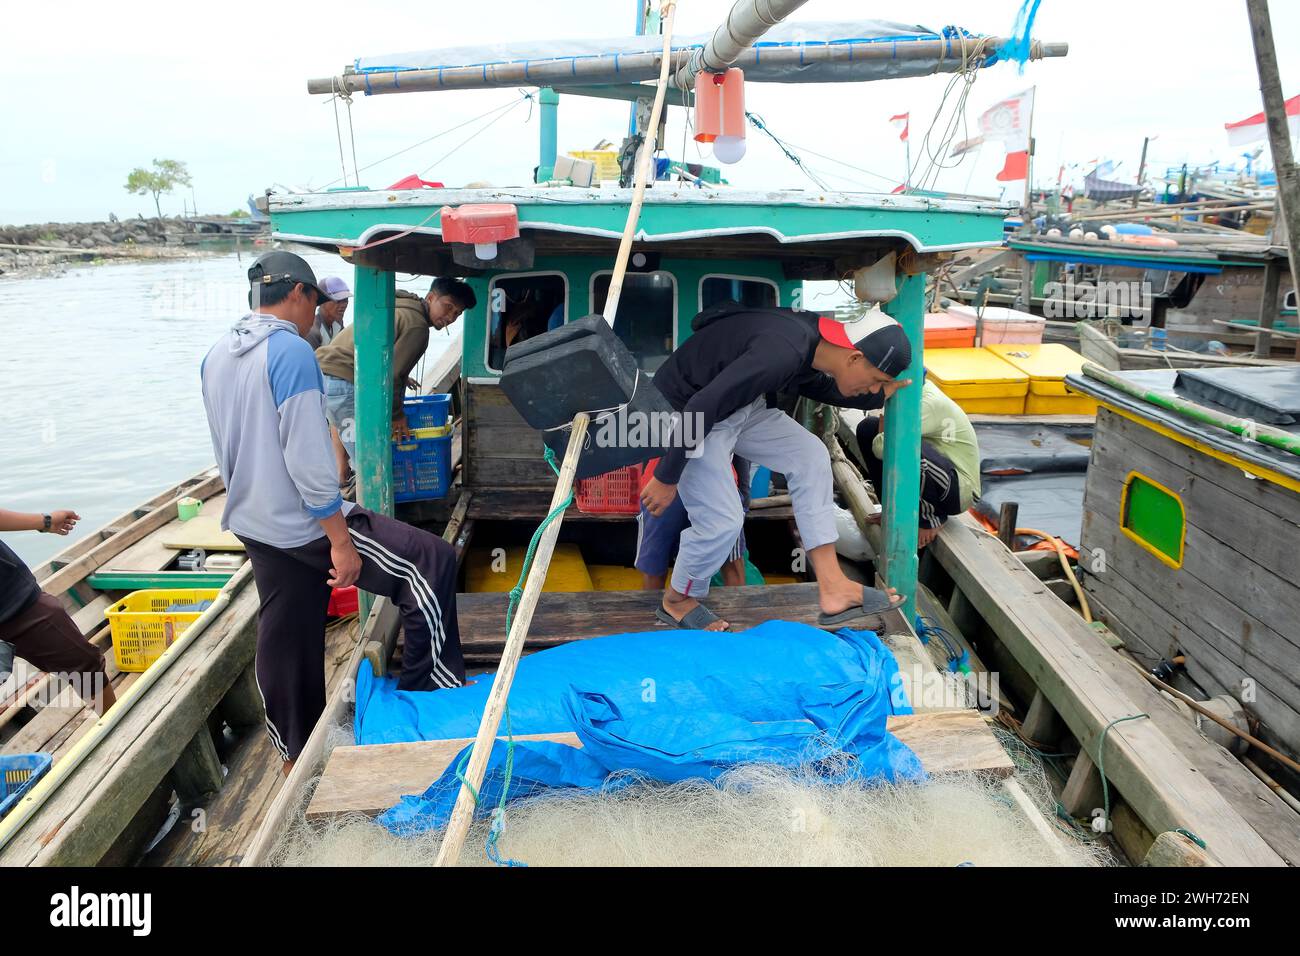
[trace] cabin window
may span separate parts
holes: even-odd
[[[674,348],[677,307],[677,289],[675,277],[665,270],[645,273],[628,273],[625,277],[613,330],[634,355],[643,371],[656,371]],[[611,281],[611,273],[604,272],[593,276],[591,296],[593,312],[603,313]]]
[[[498,275],[490,282],[489,291],[486,365],[491,371],[500,372],[503,366],[507,346],[532,338],[567,322],[568,289],[565,274],[556,272]]]
[[[732,300],[749,307],[775,307],[780,303],[776,284],[768,280],[726,275],[707,275],[701,279],[699,297],[699,306],[702,311],[722,301]]]
[[[1123,533],[1170,567],[1181,568],[1185,536],[1185,511],[1182,501],[1176,493],[1151,479],[1136,472],[1130,472],[1125,481],[1120,510],[1120,522]]]

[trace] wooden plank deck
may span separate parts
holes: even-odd
[[[402,795],[421,793],[442,774],[461,749],[473,743],[472,738],[391,744],[338,747],[333,751],[306,812],[309,821],[324,821],[353,811],[373,817],[397,803]],[[981,772],[1003,779],[1014,773],[1013,763],[981,715],[973,711],[950,711],[889,717],[888,729],[916,753],[930,775]],[[518,735],[517,741],[549,741],[581,748],[581,740],[573,733]],[[954,746],[953,739],[960,737],[963,746]]]
[[[193,808],[141,862],[147,866],[238,866],[253,834],[284,783],[281,759],[264,728],[259,726],[249,729],[225,758],[227,770],[224,787],[200,807]],[[354,617],[334,622],[327,628],[325,661],[327,697],[333,694],[347,675],[346,666],[358,641],[359,627]],[[201,826],[197,828],[192,824],[201,817]],[[199,818],[193,815],[194,809],[202,810]]]

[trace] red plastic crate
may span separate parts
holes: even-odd
[[[622,514],[634,514],[639,512],[642,465],[632,465],[577,482],[577,508],[585,513]]]

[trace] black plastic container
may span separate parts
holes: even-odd
[[[530,426],[540,430],[544,441],[562,460],[570,433],[567,426],[580,411],[593,414],[577,473],[578,478],[590,477],[662,455],[674,432],[675,412],[647,374],[638,372],[637,360],[600,315],[592,315],[508,348],[500,386],[512,405]]]
[[[637,362],[601,315],[590,315],[510,347],[506,352],[500,386],[510,402],[530,426],[539,429],[553,428],[570,421],[579,412],[619,407],[631,399],[637,383]]]

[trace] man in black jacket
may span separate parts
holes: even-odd
[[[896,379],[911,363],[910,345],[900,325],[878,310],[848,324],[795,309],[745,307],[726,301],[700,313],[692,322],[693,335],[668,358],[655,375],[654,383],[683,418],[680,440],[661,460],[642,492],[642,502],[651,514],[659,514],[680,494],[692,522],[681,536],[676,566],[657,616],[666,623],[690,629],[725,630],[728,625],[702,604],[712,576],[728,557],[744,519],[729,467],[734,453],[785,476],[803,545],[819,585],[820,623],[831,625],[873,615],[902,603],[896,595],[854,583],[841,572],[835,550],[833,483],[828,452],[822,442],[775,407],[776,392],[792,392],[834,406],[875,409],[907,382]]]

